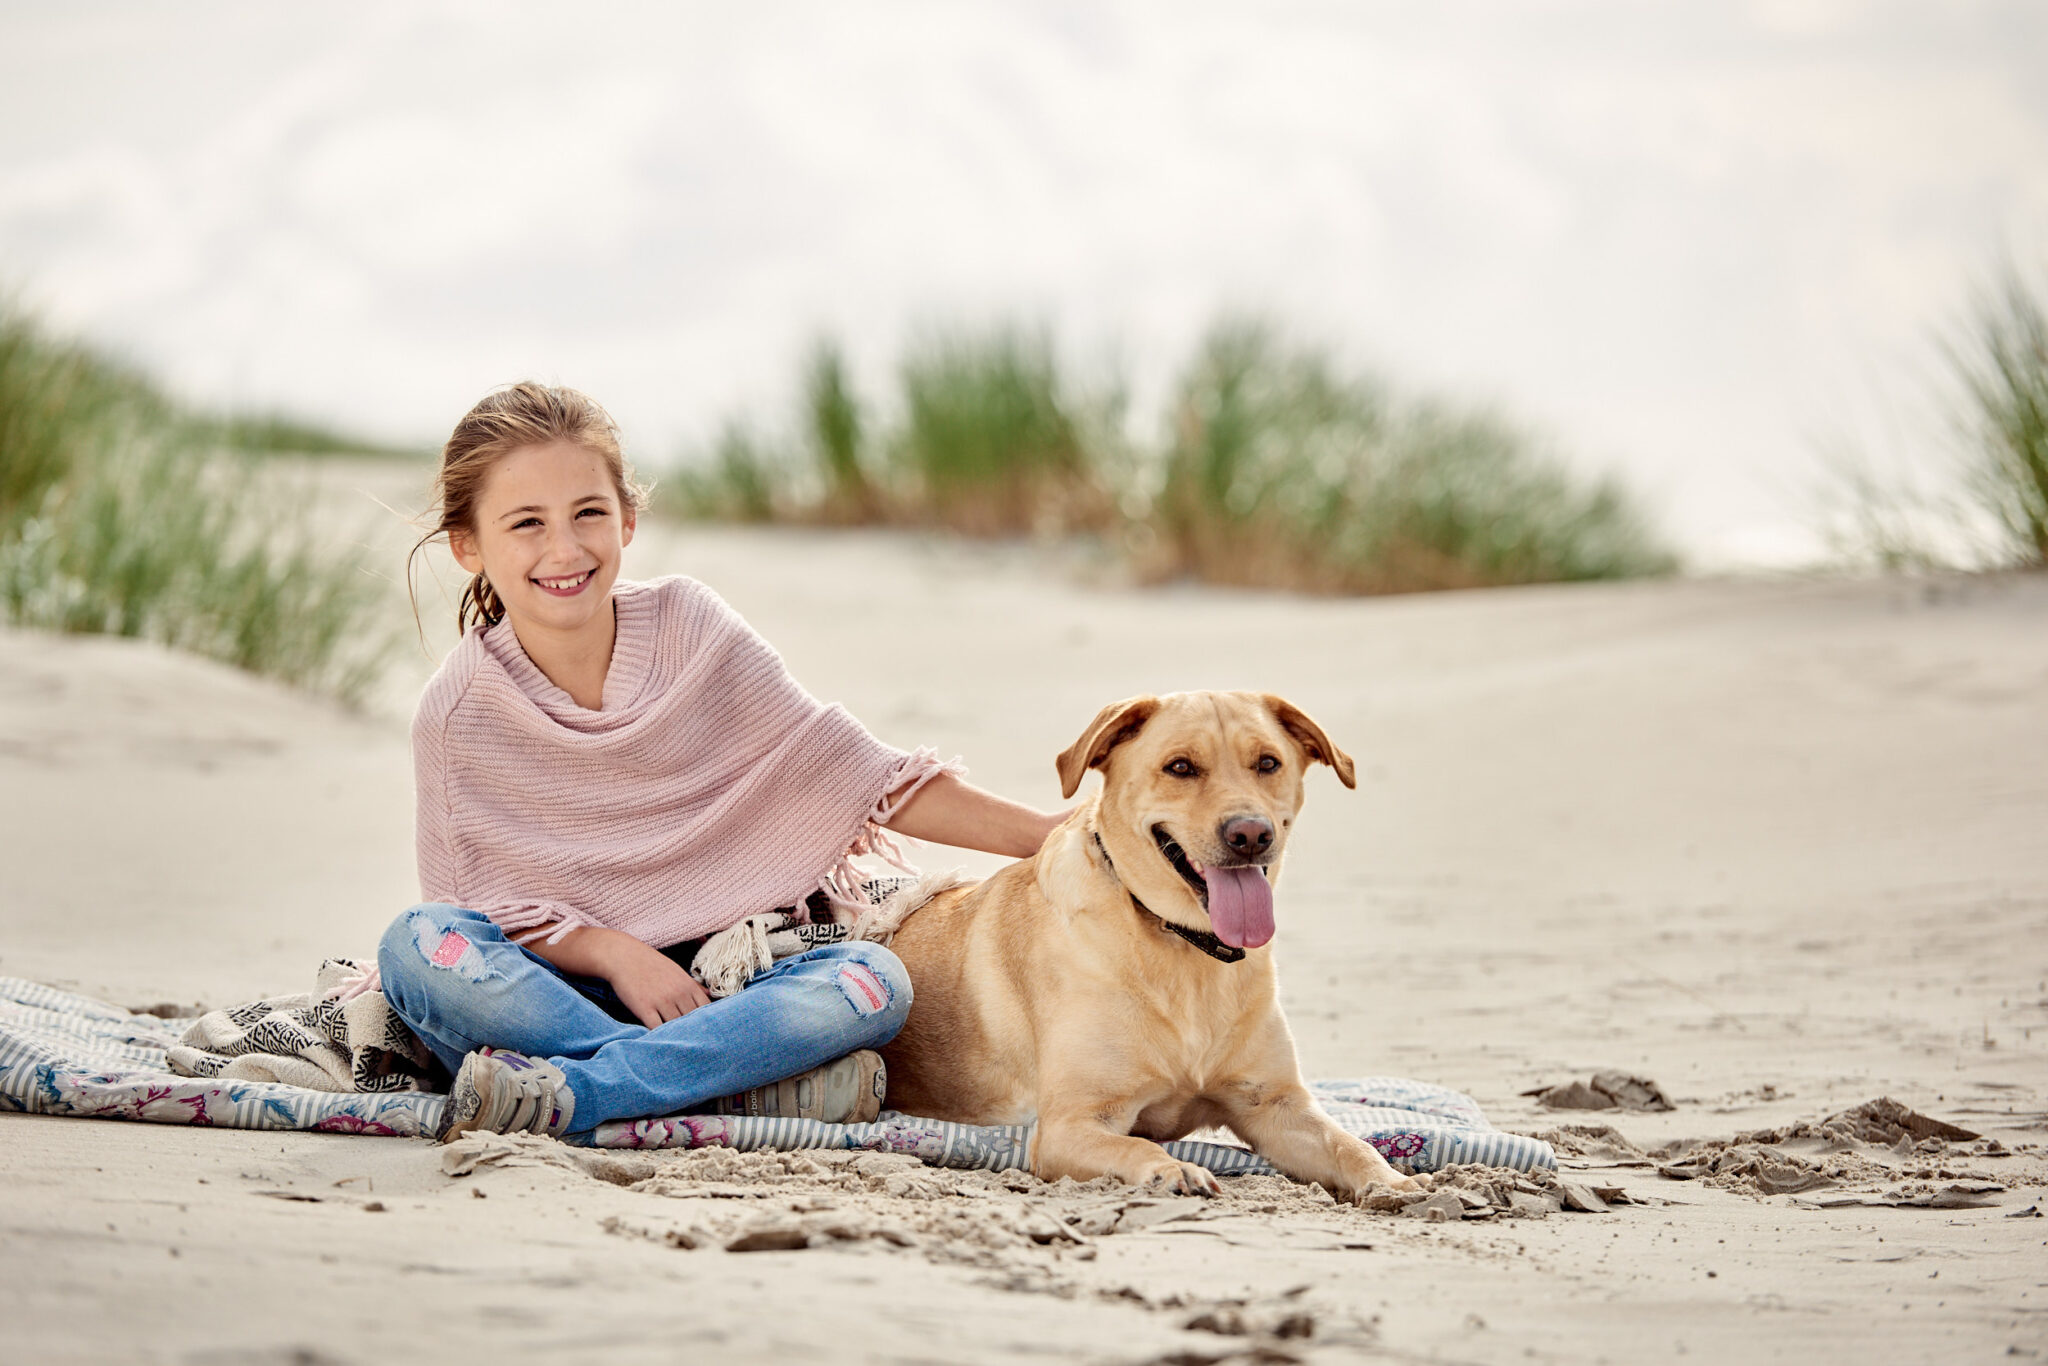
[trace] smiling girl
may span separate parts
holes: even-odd
[[[422,900],[384,934],[377,963],[386,998],[454,1076],[445,1138],[474,1130],[528,1130],[583,1140],[604,1121],[691,1111],[731,1097],[751,1112],[796,1114],[837,1122],[874,1115],[885,1083],[876,1049],[896,1034],[911,1004],[911,983],[889,950],[866,941],[825,945],[778,960],[738,992],[713,1002],[686,969],[701,939],[767,910],[865,906],[855,855],[891,851],[890,832],[1015,857],[1029,856],[1059,819],[974,789],[929,749],[909,754],[881,743],[840,706],[818,703],[790,677],[776,653],[710,588],[682,576],[637,583],[618,578],[643,502],[605,411],[576,391],[524,383],[489,395],[459,422],[445,446],[436,483],[440,533],[470,578],[457,611],[464,635],[425,690],[412,728]]]

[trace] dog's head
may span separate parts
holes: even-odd
[[[1129,699],[1106,707],[1057,761],[1064,796],[1072,797],[1089,768],[1101,769],[1105,778],[1094,824],[1120,879],[1152,912],[1195,929],[1208,929],[1227,945],[1257,948],[1274,935],[1271,885],[1302,798],[1304,773],[1311,761],[1329,764],[1347,787],[1355,787],[1354,764],[1310,717],[1281,697],[1247,692],[1192,692]]]

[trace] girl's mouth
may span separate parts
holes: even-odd
[[[578,574],[552,578],[532,578],[532,582],[551,595],[562,597],[574,596],[585,588],[594,575],[594,569],[584,571]]]

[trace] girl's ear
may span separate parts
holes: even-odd
[[[623,547],[631,544],[637,525],[637,513],[629,504],[624,511],[622,531],[620,544]]]
[[[467,573],[474,574],[482,572],[482,560],[477,551],[474,534],[464,530],[451,530],[448,534],[449,546],[456,561]]]

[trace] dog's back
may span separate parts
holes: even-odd
[[[912,976],[914,999],[905,1028],[883,1053],[888,1070],[888,1106],[907,1113],[968,1123],[1028,1122],[1037,1078],[988,1068],[986,1061],[1018,1053],[1008,1042],[1031,1034],[1031,1026],[1013,972],[1030,967],[1024,917],[1034,914],[1035,858],[1005,867],[985,882],[940,894],[908,918],[890,943]]]

